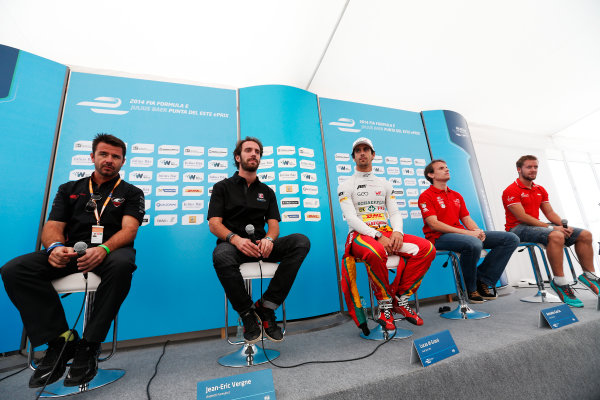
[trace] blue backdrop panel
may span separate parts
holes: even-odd
[[[334,195],[332,201],[338,253],[338,260],[343,256],[345,239],[348,233],[348,225],[343,219],[335,191],[343,180],[353,174],[355,165],[351,156],[352,144],[359,137],[367,137],[372,140],[376,153],[373,168],[376,174],[389,180],[394,188],[399,208],[403,215],[405,233],[422,236],[423,221],[418,206],[418,195],[430,185],[424,178],[423,171],[430,158],[422,123],[419,113],[405,111],[337,100],[321,98],[320,104],[331,190]],[[424,279],[418,293],[421,298],[453,293],[454,289],[451,271],[442,268],[443,260],[436,259]],[[369,292],[365,273],[360,273],[359,290],[365,298]]]
[[[0,219],[4,228],[0,232],[0,241],[2,245],[0,256],[0,265],[17,256],[36,250],[36,244],[50,162],[67,70],[65,66],[23,51],[0,45],[0,131],[2,135],[2,144],[0,152],[0,190],[3,194],[0,210]],[[0,311],[2,328],[0,330],[0,353],[19,349],[22,326],[19,314],[8,298],[2,284],[0,291]]]
[[[230,90],[72,72],[70,77],[51,190],[52,197],[61,183],[89,175],[93,169],[89,155],[93,136],[99,132],[111,133],[123,139],[128,145],[126,161],[121,173],[125,180],[143,189],[146,195],[146,220],[140,229],[135,243],[138,268],[134,275],[131,291],[120,312],[119,340],[130,339],[216,328],[223,325],[222,298],[223,292],[212,265],[212,251],[215,240],[205,220],[212,185],[233,172],[231,153],[237,136],[236,91]],[[76,315],[76,302],[67,309],[68,316]]]
[[[300,89],[284,86],[259,86],[241,89],[239,93],[240,109],[240,127],[241,137],[256,136],[262,141],[265,148],[259,171],[259,179],[274,188],[277,195],[282,221],[280,225],[281,236],[298,232],[307,235],[311,242],[311,249],[300,270],[286,303],[289,319],[303,318],[338,311],[340,307],[333,246],[330,209],[316,95]],[[256,294],[259,288],[255,286]]]

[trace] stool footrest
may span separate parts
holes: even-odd
[[[125,375],[125,371],[118,369],[98,369],[96,376],[89,382],[83,385],[71,387],[64,386],[63,380],[59,381],[47,386],[44,391],[40,396],[40,398],[51,398],[62,397],[96,389],[109,384],[119,379]]]
[[[272,349],[261,349],[263,348],[254,344],[251,345],[245,344],[241,349],[221,357],[218,361],[221,365],[228,367],[247,367],[266,363],[270,360],[274,360],[280,356],[280,352]]]

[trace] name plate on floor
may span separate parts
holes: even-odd
[[[419,339],[414,340],[411,352],[411,364],[416,363],[420,360],[422,365],[426,367],[459,353],[459,351],[448,329]]]
[[[268,369],[259,371],[199,382],[197,383],[197,400],[212,399],[224,400],[245,399],[275,400],[276,399],[273,381],[272,370]]]
[[[552,329],[556,329],[566,325],[568,325],[579,321],[567,304],[561,304],[561,305],[544,309],[540,311],[538,327],[549,327]]]

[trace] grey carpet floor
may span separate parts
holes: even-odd
[[[348,398],[400,398],[423,391],[427,387],[435,387],[440,398],[462,399],[477,394],[477,384],[494,391],[491,397],[484,392],[473,398],[516,399],[531,399],[540,385],[549,382],[565,390],[545,392],[544,398],[568,398],[569,389],[574,385],[580,386],[579,398],[600,398],[600,375],[596,355],[600,348],[579,350],[578,341],[590,347],[600,343],[600,311],[596,310],[597,298],[589,292],[582,291],[577,294],[584,302],[586,308],[573,310],[580,322],[554,331],[538,328],[540,310],[554,305],[523,303],[518,299],[534,294],[536,289],[518,289],[512,294],[472,307],[492,314],[491,318],[480,320],[447,320],[439,317],[438,308],[441,304],[432,304],[421,307],[421,314],[426,323],[420,328],[401,321],[397,326],[413,330],[412,338],[391,341],[383,346],[371,357],[358,361],[330,364],[313,364],[291,369],[281,369],[269,364],[245,368],[225,368],[217,363],[217,358],[235,349],[223,340],[211,339],[169,344],[150,388],[151,399],[197,399],[197,382],[268,368],[272,369],[277,399]],[[371,352],[379,343],[360,339],[358,330],[350,320],[343,324],[321,331],[288,335],[282,344],[267,343],[267,347],[282,351],[275,363],[284,366],[315,360],[335,360],[357,357]],[[78,395],[79,399],[146,399],[146,383],[154,372],[154,366],[162,351],[161,345],[119,351],[111,360],[100,365],[104,368],[122,368],[128,372],[122,379],[106,387]],[[409,362],[412,340],[449,328],[460,351],[458,355],[427,368]],[[26,371],[0,382],[0,399],[35,399],[35,390],[27,388],[30,371]],[[589,388],[579,382],[551,374],[556,361],[553,357],[553,347],[557,356],[574,356],[565,362],[575,363],[572,368],[597,369],[579,374],[587,380],[590,373],[598,378]],[[514,384],[528,380],[532,382],[531,390]],[[466,385],[475,385],[473,392],[456,389]],[[404,389],[392,392],[401,382]],[[0,374],[1,379],[13,371]]]

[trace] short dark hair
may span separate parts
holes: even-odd
[[[112,146],[119,147],[122,149],[122,155],[124,159],[126,152],[126,146],[124,142],[120,139],[112,135],[104,133],[98,133],[95,137],[92,143],[92,151],[95,155],[95,153],[98,143],[104,143],[108,144]]]
[[[356,146],[352,149],[352,155],[351,153],[353,160],[355,157],[355,151],[357,146],[358,148],[358,145]],[[372,155],[373,154],[376,152],[369,146],[367,145],[369,144],[364,144],[368,146],[369,150],[371,150]]]
[[[516,165],[517,168],[522,168],[523,165],[525,161],[530,160],[538,160],[536,156],[532,155],[523,155],[517,160]]]
[[[432,161],[425,167],[424,174],[425,178],[432,184],[433,184],[433,179],[427,175],[430,173],[433,173],[434,171],[434,167],[433,167],[435,163],[441,162],[445,164],[447,164],[445,160],[441,159],[436,159]]]
[[[252,141],[258,144],[260,151],[260,156],[262,159],[263,151],[263,146],[261,142],[258,138],[252,137],[247,136],[247,137],[238,141],[235,148],[233,152],[235,166],[239,169],[239,162],[237,161],[235,157],[237,156],[241,156],[242,145],[246,142],[251,141]]]

